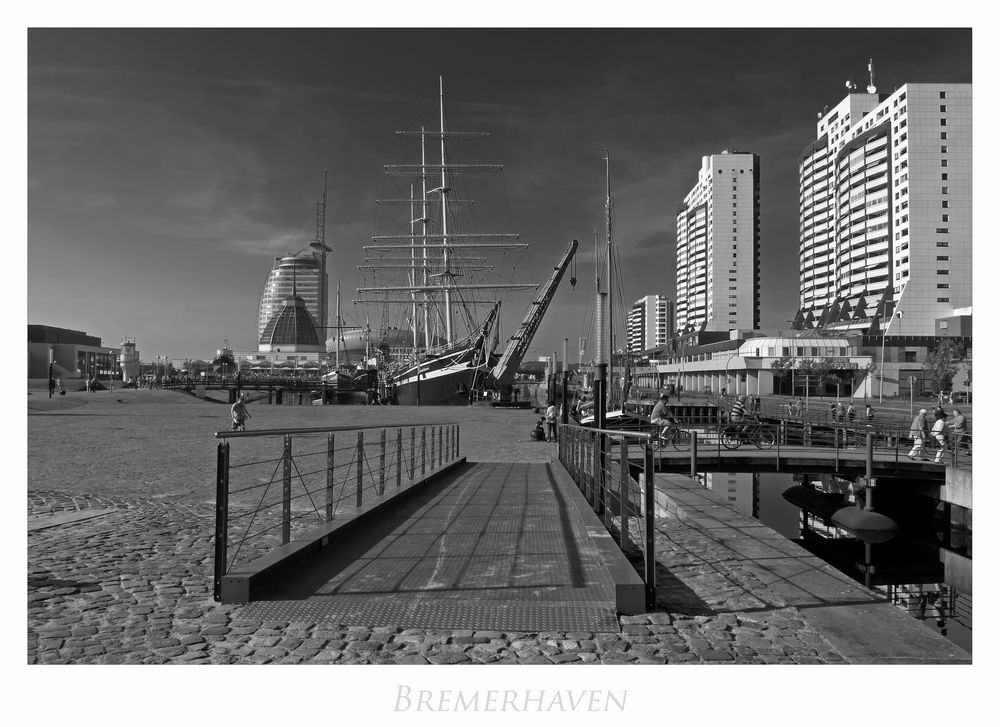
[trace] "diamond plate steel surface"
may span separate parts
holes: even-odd
[[[252,603],[238,610],[240,618],[276,621],[302,621],[371,626],[395,626],[400,628],[465,629],[529,632],[554,631],[587,631],[597,633],[615,633],[619,628],[613,604],[599,604],[572,602],[550,602],[543,605],[526,606],[518,602],[451,600],[411,601],[354,596],[340,596],[329,599],[313,598],[300,601],[261,601]]]
[[[332,621],[349,625],[537,631],[548,630],[617,631],[613,584],[574,509],[545,463],[478,463],[448,475],[445,485],[404,511],[388,515],[345,545],[335,545],[282,576],[261,598],[240,610],[249,617],[277,620]]]

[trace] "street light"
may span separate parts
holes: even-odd
[[[739,348],[734,352],[734,353],[730,355],[725,364],[724,373],[725,387],[728,392],[728,368],[730,363],[733,358],[739,355]],[[737,390],[736,394],[738,394],[738,382],[737,385]]]
[[[887,334],[894,319],[903,317],[902,311],[896,310],[890,320],[886,327],[883,331],[881,351],[880,376],[879,393],[879,402],[882,403],[883,393],[884,369],[884,353]]]

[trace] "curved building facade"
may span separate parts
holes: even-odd
[[[266,323],[259,339],[258,348],[260,352],[325,352],[325,346],[321,345],[314,320],[307,308],[306,302],[302,297],[293,294],[284,299],[281,306]]]
[[[265,328],[276,312],[280,311],[288,297],[297,294],[304,302],[314,322],[314,326],[325,325],[327,311],[325,298],[323,294],[326,284],[326,277],[321,254],[309,250],[293,255],[275,258],[265,283],[259,306],[257,336],[260,341]],[[317,337],[322,338],[321,333],[317,333]]]

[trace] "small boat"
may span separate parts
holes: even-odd
[[[894,538],[899,529],[897,523],[889,517],[873,511],[863,510],[850,503],[839,493],[827,493],[805,485],[795,485],[783,491],[782,496],[785,500],[801,509],[841,528],[861,540],[872,543],[885,542]]]

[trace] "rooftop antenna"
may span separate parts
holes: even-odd
[[[850,91],[852,91],[856,90],[857,86],[856,85],[852,80],[848,80],[845,84],[846,88]]]
[[[870,58],[868,63],[869,79],[869,84],[866,89],[869,94],[875,94],[877,90],[874,84],[874,78],[873,59]]]

